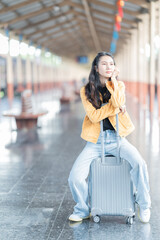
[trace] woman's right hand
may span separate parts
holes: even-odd
[[[116,78],[119,74],[119,70],[116,66],[112,74],[111,79],[112,80],[116,79]]]
[[[121,111],[123,115],[126,111],[126,106],[124,105],[119,108],[120,109],[120,113]]]

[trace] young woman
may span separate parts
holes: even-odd
[[[82,221],[82,220],[90,217],[90,211],[88,203],[88,184],[86,180],[88,176],[90,165],[92,160],[101,156],[101,146],[100,125],[100,121],[103,120],[103,125],[105,148],[105,154],[111,154],[116,156],[116,149],[117,145],[116,140],[116,120],[115,116],[118,112],[119,124],[120,146],[120,157],[128,161],[132,168],[130,173],[134,184],[137,190],[136,201],[139,206],[138,216],[141,221],[145,223],[149,222],[151,202],[149,192],[149,183],[147,167],[145,162],[138,151],[133,145],[129,143],[125,137],[133,131],[134,127],[126,110],[125,103],[125,86],[123,82],[117,80],[118,74],[119,72],[115,65],[114,57],[110,53],[104,52],[99,52],[93,61],[91,71],[89,77],[89,81],[85,86],[81,88],[81,98],[86,114],[83,124],[81,136],[87,142],[83,150],[78,157],[75,162],[70,173],[68,181],[73,198],[76,203],[73,214],[70,215],[69,220],[74,221]],[[101,103],[107,103],[103,107]]]

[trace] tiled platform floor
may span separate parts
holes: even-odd
[[[152,203],[152,210],[151,221],[147,224],[141,224],[137,218],[132,226],[126,225],[124,217],[103,217],[99,225],[86,219],[82,224],[75,225],[71,225],[67,219],[73,208],[74,204],[69,190],[67,181],[69,173],[73,163],[86,143],[80,137],[81,127],[84,115],[84,111],[81,102],[72,103],[70,106],[62,106],[59,113],[59,103],[51,97],[47,97],[43,96],[43,106],[49,107],[50,113],[46,116],[42,117],[39,122],[38,135],[31,134],[32,141],[20,144],[19,137],[25,142],[24,135],[17,137],[15,131],[10,131],[11,128],[15,128],[14,122],[7,119],[1,118],[0,123],[0,131],[1,135],[0,140],[0,240],[70,240],[68,239],[77,240],[133,240],[160,240],[160,136],[160,127],[155,115],[152,119],[147,111],[142,111],[136,103],[129,97],[127,107],[137,129],[129,137],[130,142],[138,148],[148,165],[150,180]],[[6,102],[1,100],[0,112],[6,108]],[[39,102],[42,98],[36,100]],[[33,137],[37,138],[34,141]]]

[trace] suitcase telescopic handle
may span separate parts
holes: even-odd
[[[116,155],[117,159],[117,163],[120,163],[120,159],[119,148],[119,127],[118,116],[118,112],[116,115],[116,131],[117,147],[117,157]],[[100,123],[101,129],[101,146],[102,150],[101,155],[102,153],[102,161],[103,165],[105,163],[104,148],[104,138],[103,125],[103,121],[102,119]]]

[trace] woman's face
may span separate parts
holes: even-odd
[[[101,57],[100,57],[98,65],[98,67],[97,72],[98,70],[100,77],[100,81],[101,79],[101,77],[109,79],[112,75],[112,74],[115,69],[115,67],[113,59],[109,56],[103,56]]]

